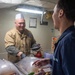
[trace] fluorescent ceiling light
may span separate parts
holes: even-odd
[[[19,4],[24,2],[28,0],[0,0],[0,2],[8,3],[13,4]]]
[[[17,8],[16,11],[26,12],[30,13],[39,14],[43,14],[43,11],[37,10],[33,9],[35,10],[29,9],[21,8]]]

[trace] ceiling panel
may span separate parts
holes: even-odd
[[[15,4],[11,4],[5,3],[0,3],[0,8],[6,8],[10,7],[15,6]]]
[[[39,1],[44,1],[56,4],[57,2],[57,0],[41,0]]]
[[[24,4],[33,5],[33,6],[37,6],[45,8],[49,10],[52,10],[54,7],[57,1],[58,0],[28,0],[24,2]]]
[[[37,0],[29,0],[23,3],[26,4],[37,6],[42,6],[42,5],[41,1]]]
[[[0,0],[0,6],[0,8],[4,8],[9,7],[16,5],[17,5],[17,3],[30,5],[35,6],[46,8],[46,9],[51,10],[53,9],[57,1],[58,0],[19,0],[19,3],[18,0]],[[5,1],[3,2],[1,2],[1,1]],[[8,3],[6,3],[7,1]],[[9,3],[9,2],[10,2],[11,3]]]
[[[55,5],[54,3],[46,2],[42,1],[45,3],[42,4],[42,8],[43,7],[49,10],[53,9]]]

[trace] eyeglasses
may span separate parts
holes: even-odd
[[[25,25],[25,22],[21,22],[18,24],[22,25],[21,24]]]

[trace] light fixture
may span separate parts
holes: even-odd
[[[33,9],[35,10],[23,8],[17,8],[16,11],[26,12],[30,13],[39,14],[43,14],[43,11],[39,10],[37,10]],[[45,13],[45,12],[44,11],[44,13]]]

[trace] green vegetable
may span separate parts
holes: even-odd
[[[34,75],[34,72],[32,72],[27,75]]]

